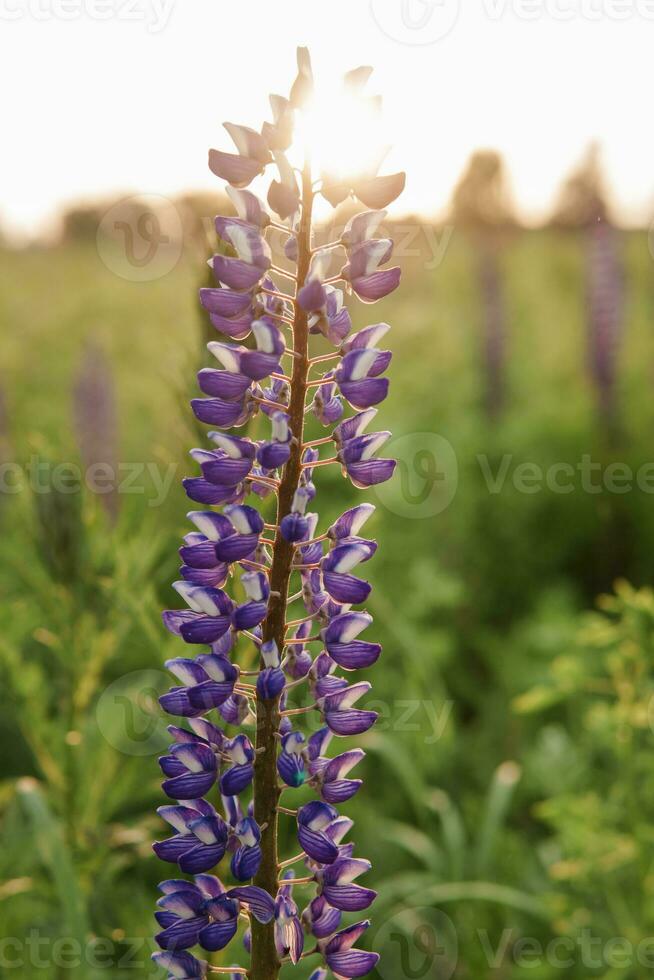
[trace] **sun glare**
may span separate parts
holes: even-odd
[[[316,94],[307,110],[297,113],[296,140],[298,148],[306,146],[311,154],[314,172],[339,179],[350,178],[376,170],[387,150],[383,142],[378,99],[342,92],[337,97]]]

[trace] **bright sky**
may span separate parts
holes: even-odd
[[[0,221],[17,232],[46,228],[64,202],[116,191],[162,194],[217,186],[206,165],[207,147],[232,148],[220,125],[225,119],[258,127],[268,115],[267,92],[286,94],[295,72],[295,45],[308,44],[324,91],[343,71],[364,63],[376,66],[368,91],[384,95],[387,140],[394,144],[383,170],[406,169],[408,180],[401,208],[435,214],[442,209],[469,153],[476,147],[494,147],[505,153],[518,201],[527,217],[538,218],[548,207],[560,181],[593,138],[602,144],[606,170],[624,220],[649,222],[654,214],[654,141],[648,112],[654,32],[654,0],[287,0],[0,0],[0,83],[2,87],[3,178],[0,184]],[[338,118],[324,118],[333,141],[339,141]]]

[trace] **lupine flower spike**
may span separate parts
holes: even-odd
[[[339,809],[362,788],[355,770],[366,754],[358,747],[329,754],[333,740],[366,732],[377,718],[364,704],[371,683],[350,674],[372,667],[381,654],[381,645],[366,636],[373,619],[362,607],[372,589],[361,572],[377,551],[363,529],[375,507],[359,502],[325,528],[316,509],[321,467],[335,464],[357,489],[390,479],[396,463],[378,455],[391,433],[370,430],[390,385],[385,375],[392,354],[381,345],[390,326],[380,321],[353,334],[344,296],[352,293],[368,305],[398,287],[400,269],[387,267],[394,243],[377,235],[388,205],[402,191],[405,175],[379,176],[369,173],[345,183],[314,179],[308,151],[300,168],[293,164],[294,121],[312,101],[313,77],[308,50],[298,50],[298,74],[288,97],[271,95],[272,118],[258,131],[242,125],[224,124],[236,150],[210,150],[209,167],[226,182],[236,216],[215,218],[217,231],[227,248],[210,261],[217,285],[200,291],[200,300],[223,339],[208,344],[214,363],[198,373],[200,396],[191,402],[196,417],[209,426],[207,445],[190,451],[200,471],[184,481],[191,525],[180,546],[181,570],[174,588],[185,605],[163,613],[165,627],[187,644],[186,652],[166,662],[175,682],[159,701],[171,718],[171,748],[160,760],[167,803],[158,812],[170,829],[153,848],[178,876],[162,881],[157,906],[156,962],[172,978],[204,978],[213,973],[276,980],[282,967],[318,955],[312,980],[361,978],[375,966],[378,955],[355,947],[370,923],[346,920],[370,908],[377,894],[365,883],[371,866],[346,839],[354,824]],[[312,237],[312,209],[319,192],[334,206],[350,196],[373,208],[350,219],[338,243],[315,249]],[[248,967],[213,967],[206,955],[225,949],[241,930]],[[279,821],[291,821],[298,844],[292,857],[278,854]],[[270,227],[285,234],[282,265],[276,265],[266,236]],[[242,428],[258,413],[267,425],[265,438],[250,439]],[[248,188],[270,168],[274,171],[265,202]],[[358,99],[370,68],[349,73],[347,84]],[[310,356],[312,335],[331,346],[331,355]],[[308,736],[302,727],[312,710],[321,719]],[[292,796],[301,787],[304,795],[294,806]],[[228,730],[227,726],[250,726],[248,731]]]

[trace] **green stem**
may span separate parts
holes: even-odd
[[[294,556],[294,546],[285,540],[278,529],[282,518],[288,514],[302,474],[303,427],[309,365],[308,350],[308,319],[306,313],[295,303],[293,348],[294,352],[290,404],[288,410],[290,428],[294,437],[292,449],[279,487],[276,523],[277,527],[270,579],[271,595],[267,617],[263,625],[263,641],[275,640],[281,654],[285,643],[287,597]],[[279,699],[258,701],[254,793],[254,814],[259,826],[265,826],[261,837],[262,861],[254,883],[275,897],[279,875],[278,847],[277,843],[279,790],[277,775],[277,751],[275,735],[279,731],[280,719]],[[250,980],[277,980],[281,966],[275,947],[273,923],[262,925],[253,918]],[[311,257],[311,231],[313,195],[310,161],[308,157],[303,168],[301,221],[298,236],[297,282],[299,290],[306,280]]]

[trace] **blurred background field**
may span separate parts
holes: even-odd
[[[381,978],[641,978],[654,967],[654,596],[653,474],[654,264],[646,231],[614,229],[602,200],[594,200],[592,172],[562,196],[561,211],[542,229],[521,229],[502,204],[501,160],[481,154],[459,186],[450,219],[438,227],[412,217],[391,224],[403,269],[402,289],[375,308],[356,311],[358,327],[382,318],[392,324],[392,386],[381,424],[392,429],[400,466],[391,486],[379,490],[372,534],[382,542],[371,571],[376,634],[385,647],[370,699],[382,720],[366,740],[366,792],[353,802],[362,853],[373,859],[379,897],[371,940],[383,954]],[[2,252],[0,270],[1,365],[0,624],[0,916],[3,923],[2,976],[77,978],[147,975],[155,884],[164,875],[149,843],[164,830],[153,810],[161,801],[156,756],[168,742],[155,698],[168,684],[161,664],[178,649],[160,624],[160,609],[169,604],[187,503],[180,485],[188,449],[201,438],[187,406],[208,334],[195,302],[210,244],[201,221],[220,205],[210,198],[174,202],[184,230],[176,262],[167,273],[138,281],[116,239],[115,263],[95,240],[101,209],[71,213],[58,242]],[[319,488],[324,519],[353,502],[355,491],[336,473],[321,471]],[[75,490],[76,474],[101,463],[120,478],[102,485]]]

